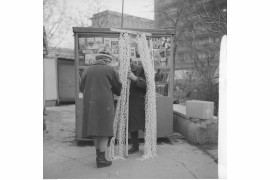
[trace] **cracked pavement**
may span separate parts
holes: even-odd
[[[142,156],[143,143],[140,144],[140,152],[131,155],[125,160],[114,160],[112,166],[99,169],[96,168],[95,159],[96,158],[94,146],[90,144],[82,146],[77,146],[75,140],[75,105],[64,105],[66,106],[47,107],[45,118],[47,129],[43,136],[43,179],[109,179],[143,179],[156,179],[154,178],[163,179],[214,179],[218,178],[218,164],[215,162],[213,157],[200,148],[188,143],[183,139],[174,139],[174,144],[164,143],[158,143],[158,158],[142,161],[136,160]]]

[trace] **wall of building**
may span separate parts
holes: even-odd
[[[58,58],[57,63],[57,68],[58,86],[58,93],[59,103],[66,102],[75,102],[75,63],[74,59],[72,59]]]
[[[56,59],[54,58],[46,58],[46,56],[43,60],[44,72],[44,82],[45,100],[45,106],[51,106],[56,104],[58,98],[57,83],[57,76]]]
[[[175,65],[176,63],[176,69],[190,69],[194,68],[194,54],[191,50],[186,44],[188,43],[192,45],[198,52],[197,54],[200,60],[207,65],[211,67],[217,67],[219,63],[219,55],[218,57],[221,35],[210,32],[204,28],[200,27],[196,29],[196,33],[191,32],[191,27],[185,27],[183,35],[187,38],[184,40],[178,40],[177,45],[176,60]],[[185,0],[154,0],[155,18],[155,28],[174,28],[174,27],[166,15],[170,17],[175,21],[178,15],[177,12],[181,7],[178,5]],[[178,34],[182,29],[181,24],[181,20],[176,28]],[[200,0],[207,3],[210,0]]]
[[[92,26],[95,27],[105,27],[120,28],[121,26],[121,20],[122,18],[121,13],[116,12],[107,10],[93,15],[92,20]],[[131,28],[146,29],[150,29],[154,28],[154,21],[149,19],[142,18],[130,15],[124,14],[123,21],[124,22],[123,25],[124,28]]]

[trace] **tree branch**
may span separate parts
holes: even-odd
[[[158,12],[164,15],[169,19],[173,26],[174,28],[176,25],[176,24],[172,18],[166,13],[162,11],[160,11]]]
[[[214,2],[214,4],[218,10],[220,15],[226,20],[228,19],[223,15],[223,11],[221,10],[220,9],[218,6],[216,1],[212,1]]]

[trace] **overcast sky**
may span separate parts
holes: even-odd
[[[124,0],[124,13],[136,16],[154,20],[154,11],[153,13],[154,7],[154,0]],[[87,11],[89,4],[89,0],[65,0],[67,8],[70,12],[66,12],[72,14],[76,14],[77,12],[75,11],[82,11],[87,12]],[[105,4],[104,10],[109,10],[116,11],[121,13],[122,11],[122,0],[99,0],[104,4]],[[66,37],[65,39],[59,47],[72,48],[74,47],[74,43],[73,32],[71,31]]]
[[[154,15],[153,11],[154,7],[154,0],[124,0],[124,13],[132,15],[146,18],[154,20]],[[114,11],[121,12],[122,10],[122,0],[99,0],[106,5],[106,9],[108,9]],[[89,2],[88,0],[66,0],[69,7],[74,7],[72,8],[76,9],[76,7],[81,10],[86,10]]]

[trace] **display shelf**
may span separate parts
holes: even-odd
[[[156,66],[153,68],[158,69],[170,69],[170,66]]]
[[[89,64],[87,67],[86,65],[82,66],[81,65],[77,67],[80,69],[84,68],[85,69],[89,67]]]

